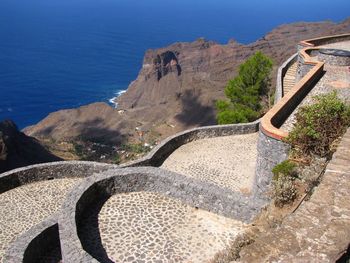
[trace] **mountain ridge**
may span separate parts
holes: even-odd
[[[58,141],[67,141],[82,138],[86,140],[102,140],[107,143],[120,144],[129,141],[143,142],[156,141],[183,130],[193,127],[216,124],[215,115],[215,100],[224,98],[224,89],[228,80],[236,76],[238,65],[258,50],[273,58],[274,62],[272,84],[274,88],[277,68],[283,61],[294,53],[296,45],[300,40],[328,35],[345,33],[350,31],[350,17],[339,24],[328,21],[320,22],[303,22],[281,25],[253,43],[244,45],[232,40],[224,45],[201,38],[193,42],[177,42],[166,47],[146,50],[142,67],[136,79],[131,82],[126,92],[117,98],[118,109],[114,109],[105,103],[94,103],[75,109],[62,110],[51,114],[37,124],[24,129],[25,134],[41,139],[51,138]]]

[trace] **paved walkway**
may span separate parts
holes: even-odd
[[[204,181],[216,184],[221,187],[227,188],[234,191],[241,191],[245,193],[249,193],[252,187],[255,173],[257,150],[258,133],[252,133],[254,134],[235,135],[198,140],[184,145],[180,147],[166,159],[161,167],[168,170]]]
[[[11,242],[12,242],[21,234],[28,230],[33,226],[41,222],[46,218],[54,214],[58,210],[66,195],[80,179],[54,179],[56,180],[43,181],[21,186],[0,194],[0,209],[1,213],[0,220],[0,261],[5,263],[3,257]]]
[[[149,192],[135,192],[133,193],[117,194],[87,211],[79,229],[79,235],[85,250],[101,262],[159,262],[176,263],[185,262],[198,263],[207,262],[219,251],[225,248],[234,237],[244,229],[244,223],[185,205],[181,201],[167,197],[157,193]]]

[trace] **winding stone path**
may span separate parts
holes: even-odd
[[[180,147],[166,159],[161,167],[168,170],[204,181],[216,184],[221,187],[227,188],[234,191],[240,191],[245,193],[249,193],[252,187],[255,173],[257,150],[258,132],[251,134],[246,134],[220,137],[198,140],[184,145]]]
[[[238,221],[221,216],[185,205],[181,201],[167,197],[157,193],[149,192],[132,192],[134,193],[117,194],[102,202],[92,209],[87,210],[78,230],[84,249],[101,262],[165,262],[172,263],[186,262],[199,263],[208,261],[219,251],[223,249],[239,233],[244,230],[244,224]]]
[[[0,262],[4,262],[3,257],[11,242],[12,242],[20,235],[31,228],[33,226],[41,222],[58,211],[66,195],[81,179],[57,179],[46,181],[42,181],[21,186],[0,194],[0,210],[1,214],[0,219]]]

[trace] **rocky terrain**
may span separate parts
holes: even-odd
[[[246,45],[240,44],[233,40],[224,45],[202,39],[197,40],[191,43],[176,43],[164,48],[153,50],[148,50],[145,55],[143,64],[137,79],[130,84],[127,91],[117,99],[118,105],[117,109],[101,102],[88,105],[75,109],[63,110],[52,113],[37,124],[27,128],[23,131],[28,135],[57,144],[63,141],[71,141],[76,140],[97,142],[106,144],[119,145],[132,142],[154,144],[159,140],[182,130],[197,126],[215,124],[215,109],[214,104],[216,100],[224,97],[223,91],[228,80],[235,76],[239,64],[255,52],[259,50],[274,59],[274,74],[271,78],[274,82],[277,68],[284,60],[294,53],[296,43],[301,40],[321,36],[350,32],[350,18],[340,23],[326,22],[307,23],[303,22],[279,26],[265,36],[253,43]]]
[[[15,124],[11,121],[4,121],[0,123],[0,173],[19,167],[30,165],[32,164],[48,162],[62,160],[51,153],[41,145],[39,141],[32,137],[27,136],[23,133],[19,131]]]

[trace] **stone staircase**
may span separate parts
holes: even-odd
[[[296,61],[295,63],[291,65],[287,71],[283,79],[283,95],[287,94],[294,86],[296,81],[297,63]]]

